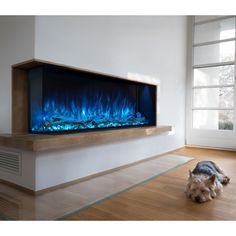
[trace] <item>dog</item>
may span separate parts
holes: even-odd
[[[210,161],[202,161],[198,163],[197,164],[193,171],[189,170],[189,175],[188,182],[186,188],[186,193],[187,197],[191,199],[193,202],[202,203],[206,202],[213,199],[221,193],[223,192],[223,185],[227,185],[229,183],[230,179],[230,178],[225,175],[224,173],[214,162]]]

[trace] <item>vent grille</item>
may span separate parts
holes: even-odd
[[[3,151],[0,151],[0,170],[9,172],[15,174],[20,175],[21,173],[21,154],[19,153],[15,153]]]

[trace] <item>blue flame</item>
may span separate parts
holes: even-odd
[[[61,131],[102,128],[114,127],[131,126],[143,125],[148,124],[148,120],[138,111],[136,109],[136,104],[132,102],[125,97],[119,94],[114,100],[110,96],[99,94],[90,98],[81,94],[81,96],[67,97],[64,96],[60,97],[57,96],[48,98],[44,101],[42,115],[38,115],[41,116],[42,122],[33,122],[32,131],[38,132]],[[39,119],[34,116],[35,121]]]

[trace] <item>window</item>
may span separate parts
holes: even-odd
[[[215,130],[226,130],[231,131],[236,129],[235,120],[235,20],[236,20],[234,16],[228,16],[222,17],[213,16],[209,17],[205,16],[195,17],[194,25],[193,48],[193,72],[192,95],[192,126],[194,129]]]

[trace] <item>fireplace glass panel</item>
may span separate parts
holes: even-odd
[[[33,133],[42,133],[91,130],[113,128],[120,128],[142,126],[151,126],[156,125],[156,86],[120,79],[114,77],[88,72],[71,70],[56,66],[46,65],[28,70],[29,88],[29,131]]]

